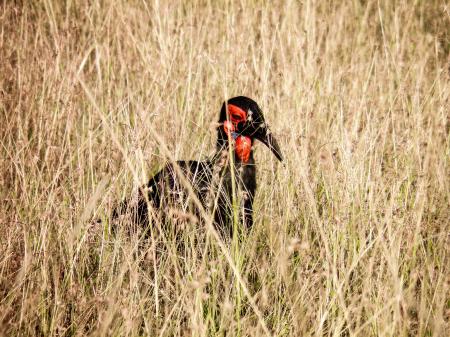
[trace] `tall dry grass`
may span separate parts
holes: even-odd
[[[444,336],[449,330],[449,202],[449,94],[450,6],[441,1],[283,1],[218,1],[172,2],[158,1],[5,1],[0,4],[0,180],[0,335],[112,335],[279,336]],[[182,248],[173,237],[155,234],[150,241],[124,235],[110,236],[108,216],[112,206],[151,176],[169,158],[205,158],[214,151],[214,125],[222,99],[242,94],[258,100],[283,149],[286,165],[280,167],[267,149],[257,144],[258,182],[254,229],[241,240],[221,247],[202,222],[183,221]],[[91,225],[94,217],[102,217],[103,225]]]

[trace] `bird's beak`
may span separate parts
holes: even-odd
[[[267,146],[281,163],[283,160],[280,148],[279,147],[278,143],[268,128],[263,128],[265,129],[261,129],[257,136],[255,138],[259,140]]]

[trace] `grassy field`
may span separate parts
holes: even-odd
[[[0,1],[0,335],[73,336],[311,336],[445,336],[450,328],[450,210],[450,116],[450,5],[438,0],[358,1],[199,1],[23,1]],[[258,180],[254,228],[238,242],[223,244],[201,222],[179,213],[183,248],[172,237],[157,234],[150,240],[110,234],[108,216],[114,204],[131,193],[169,159],[202,159],[214,153],[215,125],[222,100],[237,95],[251,96],[259,103],[282,148],[286,164],[281,166],[263,145],[257,144]],[[91,223],[97,216],[104,220],[102,224]]]

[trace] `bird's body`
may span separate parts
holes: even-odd
[[[246,97],[240,96],[224,102],[219,120],[218,135],[215,155],[204,161],[179,161],[168,164],[164,167],[145,185],[140,188],[136,199],[123,202],[114,212],[113,217],[117,217],[121,214],[130,214],[133,222],[145,226],[150,224],[150,220],[159,214],[166,215],[172,210],[178,210],[185,214],[198,214],[198,207],[191,199],[193,192],[204,208],[213,212],[215,226],[221,233],[228,234],[232,232],[234,215],[234,209],[238,211],[239,217],[247,229],[253,225],[252,208],[256,187],[256,169],[252,147],[255,139],[259,139],[269,147],[281,161],[281,155],[278,145],[266,126],[260,109],[254,101]]]

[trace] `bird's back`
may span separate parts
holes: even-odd
[[[233,212],[232,199],[232,175],[227,161],[221,163],[220,156],[216,156],[210,160],[204,161],[179,161],[168,164],[152,177],[146,185],[140,187],[135,196],[123,201],[112,213],[116,223],[121,216],[129,217],[131,224],[144,228],[150,224],[150,219],[157,219],[162,222],[166,222],[171,214],[184,217],[199,216],[198,207],[191,197],[193,192],[208,212],[213,211],[215,227],[222,233],[232,233]],[[256,186],[254,161],[252,157],[249,165],[236,167],[234,178],[236,182],[235,186],[239,195],[244,196],[241,209],[244,225],[248,228],[252,226],[252,208],[253,198]]]
[[[178,162],[168,164],[152,177],[146,185],[140,187],[136,194],[132,197],[122,202],[113,210],[113,219],[117,220],[121,216],[129,216],[132,223],[142,225],[140,226],[148,225],[151,217],[151,211],[157,212],[161,210],[167,215],[168,211],[176,209],[180,212],[196,214],[197,212],[190,196],[192,192],[197,196],[204,206],[206,206],[206,201],[212,178],[212,166],[211,161],[176,161]]]

